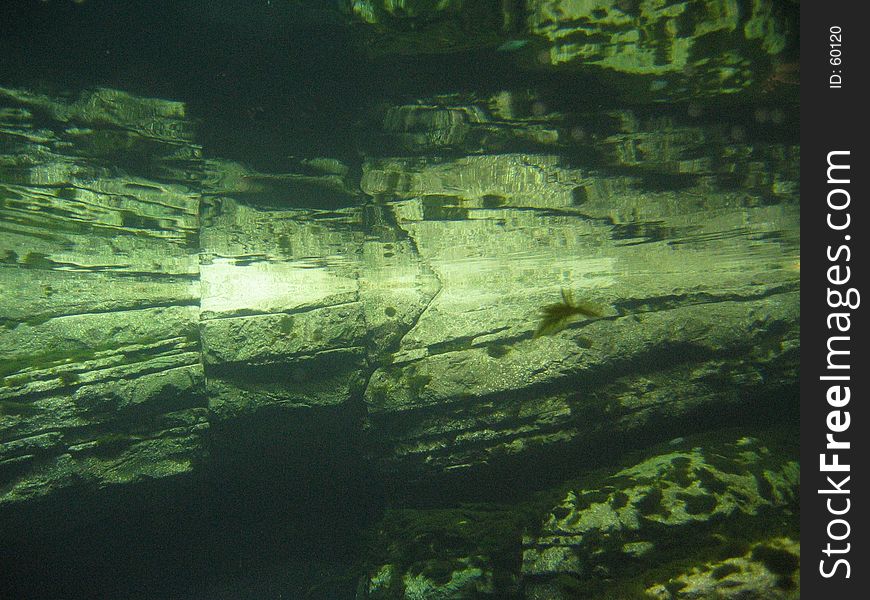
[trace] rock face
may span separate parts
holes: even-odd
[[[800,552],[798,541],[787,538],[774,538],[754,544],[746,555],[711,563],[678,577],[667,584],[656,584],[647,590],[647,595],[653,598],[756,598],[787,599],[799,597],[797,578]]]
[[[631,569],[633,560],[652,554],[660,561],[667,547],[682,543],[698,543],[699,525],[756,516],[762,511],[794,506],[799,482],[799,466],[793,461],[783,463],[755,439],[742,438],[732,443],[716,446],[705,451],[700,448],[658,455],[607,477],[600,487],[569,492],[564,500],[547,516],[540,532],[524,540],[523,574],[532,581],[549,580],[552,576],[566,573],[580,577],[618,578],[621,570]],[[526,587],[528,592],[541,584],[535,583]],[[667,541],[652,541],[660,537]]]
[[[370,421],[393,448],[387,462],[419,471],[467,469],[545,445],[592,438],[603,431],[626,433],[656,420],[689,415],[713,401],[725,412],[741,409],[735,389],[748,396],[772,388],[761,372],[779,372],[778,382],[790,381],[796,364],[797,331],[791,328],[798,314],[796,254],[783,253],[783,244],[757,245],[750,240],[766,237],[765,229],[796,231],[796,206],[737,207],[732,193],[696,190],[648,193],[626,181],[564,167],[556,156],[492,155],[440,162],[384,160],[366,167],[362,188],[376,198],[389,198],[399,226],[406,230],[422,260],[438,279],[438,292],[399,345],[389,365],[376,369],[366,390]],[[533,338],[540,306],[556,301],[563,287],[601,308],[603,317],[572,323],[566,331],[553,337]],[[584,188],[623,191],[586,194]]]
[[[137,98],[115,90],[99,89],[68,102],[9,89],[0,89],[0,186],[2,219],[3,293],[0,297],[0,353],[3,381],[0,391],[0,505],[25,501],[83,484],[100,487],[189,473],[206,453],[202,437],[208,426],[205,384],[200,358],[198,246],[200,193],[189,185],[196,181],[199,155],[180,103]]]
[[[287,490],[316,478],[341,489],[334,465],[365,464],[357,479],[386,495],[368,546],[357,555],[358,598],[795,598],[799,596],[796,449],[782,440],[795,432],[799,351],[799,153],[786,66],[792,24],[788,12],[766,2],[458,2],[353,0],[339,3],[361,42],[380,36],[371,59],[380,65],[422,54],[430,61],[461,51],[555,80],[375,100],[354,129],[359,161],[297,157],[268,173],[220,157],[204,158],[184,104],[100,87],[70,99],[0,87],[0,517],[28,507],[61,507],[73,497],[123,498],[158,481],[172,491],[208,476],[253,505],[265,502],[249,481],[280,480]],[[565,316],[541,327],[545,312]]]
[[[471,49],[497,51],[504,55],[503,60],[529,71],[568,71],[584,74],[607,84],[609,92],[638,101],[681,101],[760,92],[777,73],[777,66],[793,44],[798,24],[787,3],[756,1],[743,5],[730,0],[674,1],[626,0],[563,1],[559,0],[489,1],[476,2],[415,0],[343,0],[342,6],[358,29],[366,50],[375,56],[387,56],[444,54]]]
[[[593,67],[608,73],[640,76],[632,80],[638,85],[645,78],[648,82],[647,90],[636,90],[651,99],[685,99],[738,93],[759,83],[755,79],[766,61],[786,50],[791,25],[772,3],[753,2],[749,10],[744,10],[736,3],[725,0],[694,2],[656,2],[625,0],[594,2],[560,2],[556,0],[528,1],[530,31],[548,41],[548,46],[537,54],[538,61],[547,65],[581,68]]]
[[[468,505],[441,511],[388,511],[379,531],[382,541],[372,558],[376,561],[365,587],[369,598],[463,597],[530,598],[555,599],[612,597],[617,598],[796,598],[798,553],[792,513],[797,505],[799,467],[778,440],[787,430],[766,438],[693,436],[654,448],[652,456],[634,464],[563,483],[562,489],[511,505]],[[549,498],[562,493],[554,506],[546,507]],[[685,572],[687,558],[698,565]],[[653,573],[660,583],[644,583]]]

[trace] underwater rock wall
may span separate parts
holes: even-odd
[[[794,414],[799,348],[799,272],[798,147],[761,134],[773,128],[767,113],[706,116],[696,107],[602,111],[564,105],[544,94],[504,91],[492,96],[436,97],[384,111],[382,131],[364,163],[361,188],[378,203],[388,208],[440,285],[436,294],[385,364],[377,366],[364,393],[376,464],[408,508],[389,511],[378,525],[380,545],[369,553],[369,574],[359,598],[493,597],[549,600],[583,598],[797,597],[796,451],[778,446],[769,429]],[[578,319],[553,336],[536,336],[541,307],[559,301],[563,290],[601,310],[601,318]],[[685,441],[683,435],[730,426],[760,427],[759,439]],[[644,461],[613,470],[602,483],[587,470],[641,447]],[[514,498],[515,488],[549,489],[574,486],[557,499]],[[444,508],[415,509],[420,487],[436,498],[452,498]],[[570,464],[583,476],[574,484],[564,483]],[[499,504],[478,503],[477,485]],[[673,444],[656,450],[648,445],[670,440]]]
[[[380,523],[369,559],[374,563],[359,599],[480,597],[564,600],[571,598],[768,598],[791,599],[799,597],[799,550],[793,521],[799,485],[799,466],[790,456],[797,446],[787,429],[765,431],[765,441],[730,430],[678,439],[645,449],[641,457],[627,457],[620,466],[589,471],[580,480],[567,479],[551,490],[510,503],[467,503],[448,508],[389,509]]]
[[[594,0],[590,1],[538,0],[483,0],[479,2],[443,1],[341,0],[340,4],[351,19],[368,53],[391,60],[404,55],[442,54],[471,49],[496,49],[504,54],[504,61],[521,69],[543,72],[574,72],[589,76],[623,100],[635,102],[681,101],[760,92],[777,70],[769,59],[780,57],[796,34],[797,24],[790,19],[787,3],[757,1],[741,3],[730,0],[663,1],[637,0]]]
[[[794,518],[797,465],[765,432],[796,416],[799,305],[798,146],[782,131],[793,125],[783,87],[769,87],[791,23],[766,3],[697,2],[536,2],[386,2],[355,0],[343,5],[379,59],[487,48],[531,73],[578,73],[572,89],[551,85],[447,93],[379,103],[354,130],[362,156],[356,165],[321,156],[289,161],[285,172],[263,173],[229,160],[204,159],[183,104],[98,88],[73,100],[0,87],[0,510],[42,498],[61,502],[72,489],[91,494],[153,480],[188,479],[235,461],[240,472],[275,469],[319,471],[323,455],[359,448],[394,505],[379,526],[380,548],[366,556],[360,598],[484,597],[557,599],[589,594],[617,578],[635,587],[623,597],[796,597]],[[539,336],[541,309],[569,297],[593,308],[594,316],[576,317]],[[721,430],[730,424],[759,431],[756,436],[687,439],[698,430]],[[622,90],[625,107],[607,109],[586,86]],[[685,542],[703,528],[703,555],[688,557],[672,540]],[[518,482],[545,495],[520,501],[508,494]],[[740,545],[724,548],[723,537],[749,525]],[[759,532],[757,524],[771,514],[782,527]],[[455,505],[466,499],[502,500],[505,504]],[[409,498],[436,508],[401,507]],[[727,102],[690,102],[710,95]]]
[[[69,101],[0,87],[0,226],[2,233],[0,276],[0,359],[3,368],[0,401],[0,505],[29,500],[82,484],[97,487],[192,472],[204,453],[203,433],[209,426],[199,339],[199,148],[195,143],[181,103],[138,98],[115,90],[99,89]]]
[[[656,433],[659,439],[679,435],[687,419],[702,414],[715,422],[772,409],[794,384],[797,364],[799,256],[796,147],[774,142],[741,143],[728,136],[729,122],[706,125],[688,115],[666,112],[655,121],[626,110],[575,116],[573,128],[561,112],[528,116],[509,109],[513,95],[507,92],[460,106],[438,98],[420,100],[421,113],[408,109],[400,121],[392,109],[384,113],[382,147],[395,151],[421,146],[436,155],[372,157],[364,164],[361,188],[378,203],[388,207],[439,285],[437,294],[400,342],[388,364],[378,365],[365,391],[369,420],[386,472],[400,472],[399,481],[504,464],[570,447],[593,450],[605,437]],[[602,317],[576,321],[556,336],[535,337],[540,306],[558,301],[563,289],[601,309]],[[550,131],[544,138],[518,135],[529,122],[536,131]],[[527,147],[527,152],[504,152],[505,147]],[[584,118],[595,127],[578,131]],[[673,189],[656,187],[664,178]]]

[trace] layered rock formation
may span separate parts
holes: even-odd
[[[176,494],[206,475],[254,504],[248,481],[331,479],[340,456],[352,455],[366,466],[359,488],[385,490],[384,510],[357,561],[358,598],[590,598],[797,597],[796,450],[783,440],[795,431],[799,320],[798,150],[787,86],[767,87],[792,25],[782,11],[760,1],[741,11],[730,3],[595,2],[344,2],[360,40],[382,34],[375,58],[486,49],[519,68],[561,77],[553,83],[372,101],[355,128],[359,162],[312,156],[285,161],[284,169],[263,173],[244,163],[204,157],[183,104],[99,88],[68,99],[0,87],[0,515],[56,510],[72,497],[116,499],[160,481]],[[586,306],[540,335],[544,308]],[[597,87],[581,98],[570,92],[593,82]]]
[[[4,88],[0,92],[0,189],[2,193],[2,327],[0,331],[3,383],[0,393],[0,460],[3,476],[0,504],[25,501],[83,484],[99,487],[191,472],[204,454],[203,434],[208,424],[199,337],[199,190],[190,186],[199,180],[200,149],[194,144],[182,103],[137,98],[114,90],[98,89],[71,102]]]

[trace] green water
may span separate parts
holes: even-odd
[[[10,1],[0,13],[0,475],[0,594],[3,598],[562,599],[799,598],[797,459],[800,284],[797,2],[732,2],[371,0],[166,2]]]

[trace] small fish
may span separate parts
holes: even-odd
[[[561,290],[562,301],[541,307],[541,320],[534,334],[535,338],[545,335],[552,335],[564,329],[572,318],[576,316],[583,316],[592,318],[601,317],[602,313],[600,309],[588,303],[575,301],[570,290]]]
[[[513,39],[505,42],[500,45],[495,51],[502,52],[512,52],[520,49],[526,46],[530,41],[526,39]]]

